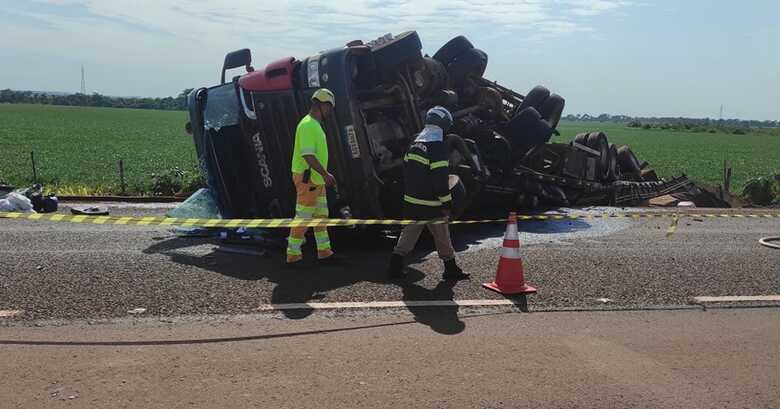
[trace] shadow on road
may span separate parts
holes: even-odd
[[[218,245],[218,241],[211,239],[173,238],[160,241],[146,249],[145,254],[165,254],[174,263],[196,267],[240,280],[254,281],[267,280],[274,284],[270,304],[306,303],[323,299],[329,291],[365,282],[401,288],[404,301],[435,300],[452,300],[454,296],[453,288],[458,283],[441,281],[432,290],[417,284],[426,274],[414,268],[409,268],[409,279],[397,282],[387,280],[384,271],[395,240],[377,234],[365,235],[341,236],[334,247],[339,254],[347,260],[342,266],[322,266],[310,256],[313,252],[313,240],[308,240],[304,252],[308,256],[302,269],[289,269],[285,263],[282,251],[273,252],[264,257],[227,254],[214,250],[205,255],[187,252],[186,248],[208,244]],[[458,317],[458,307],[438,308],[409,307],[409,311],[414,314],[416,322],[423,323],[440,334],[456,334],[464,330],[465,325]],[[312,315],[314,308],[281,310],[288,319],[302,319]],[[412,256],[411,261],[419,260],[426,254],[424,250]]]

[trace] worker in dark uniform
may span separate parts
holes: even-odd
[[[427,227],[433,237],[438,254],[444,263],[443,280],[461,280],[470,278],[456,265],[454,249],[452,245],[447,221],[450,215],[452,197],[449,189],[448,178],[449,169],[448,156],[444,142],[445,133],[452,126],[453,118],[449,111],[443,107],[437,106],[426,112],[425,127],[416,137],[404,158],[404,217],[408,219],[430,221],[438,220],[444,223],[419,225],[409,225],[404,228],[393,251],[387,274],[392,279],[401,279],[406,277],[403,260],[406,255],[413,250],[423,229]]]

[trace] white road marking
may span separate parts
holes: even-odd
[[[472,307],[495,306],[506,306],[519,305],[517,301],[506,299],[498,299],[496,300],[487,299],[483,300],[438,300],[416,301],[388,301],[360,302],[304,303],[270,304],[263,304],[256,308],[260,311],[292,310],[305,309],[325,310],[330,309],[370,309],[393,308],[416,307]]]
[[[694,297],[694,301],[701,303],[733,302],[759,302],[763,301],[765,302],[780,301],[780,295],[766,295],[764,296],[704,296]]]

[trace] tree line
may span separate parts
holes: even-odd
[[[634,117],[623,115],[617,115],[603,114],[596,116],[586,114],[582,115],[570,115],[563,118],[568,120],[602,122],[614,122],[627,123],[630,127],[659,128],[667,127],[670,128],[721,128],[725,127],[734,129],[753,128],[780,128],[780,121],[765,120],[765,121],[753,120],[731,119],[693,118],[675,117]]]
[[[30,104],[39,104],[69,106],[102,107],[146,109],[165,110],[185,110],[187,97],[192,89],[185,89],[177,97],[152,98],[146,97],[142,98],[134,97],[114,97],[102,95],[98,93],[88,94],[57,94],[29,91],[16,91],[8,89],[0,90],[0,103],[6,103],[17,104],[21,103]]]

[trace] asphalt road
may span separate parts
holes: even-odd
[[[780,309],[760,309],[616,312],[512,313],[452,317],[441,310],[429,311],[428,319],[449,321],[447,335],[433,331],[407,316],[377,316],[355,319],[312,317],[306,320],[274,320],[255,315],[227,320],[168,325],[159,322],[35,327],[0,328],[0,394],[3,408],[16,409],[83,407],[113,408],[585,408],[777,408],[780,403]]]
[[[480,284],[493,280],[504,226],[498,225],[463,227],[453,232],[461,266],[472,274],[472,280],[455,284],[440,281],[441,263],[424,245],[411,266],[411,278],[401,283],[386,282],[383,271],[393,243],[385,238],[343,238],[335,243],[337,251],[348,258],[348,264],[340,267],[319,267],[313,262],[305,272],[285,269],[281,250],[263,257],[217,252],[217,239],[178,238],[166,227],[112,226],[6,220],[0,219],[0,310],[23,311],[14,317],[0,319],[0,325],[52,319],[88,319],[126,317],[131,309],[145,308],[144,316],[254,313],[259,305],[271,303],[362,301],[500,299],[498,295],[483,289]],[[688,305],[692,296],[780,294],[780,252],[759,246],[758,238],[780,233],[780,219],[685,219],[670,238],[665,235],[672,219],[524,222],[520,224],[526,280],[540,290],[527,299],[531,311],[582,308],[621,308]],[[146,205],[142,208],[113,209],[112,214],[162,214],[165,210]],[[303,318],[313,313],[310,309],[284,312],[288,318]]]

